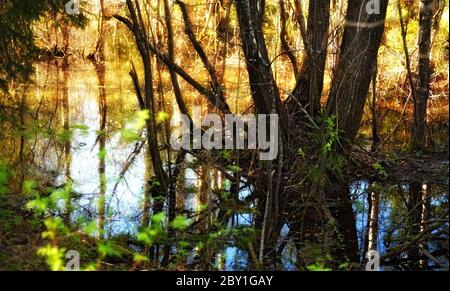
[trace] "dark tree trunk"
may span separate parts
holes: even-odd
[[[414,122],[412,144],[412,150],[424,150],[425,146],[426,128],[427,105],[429,97],[431,68],[430,64],[431,44],[431,36],[433,12],[433,0],[421,0],[420,17],[419,46],[419,57],[418,80],[417,95],[415,100],[414,113]]]
[[[334,257],[340,262],[349,261],[354,263],[359,262],[358,257],[358,242],[357,237],[356,222],[350,198],[349,188],[346,183],[336,183],[327,188],[327,197],[333,205],[330,208],[330,213],[336,220],[338,224],[337,229],[338,230],[337,237],[337,247],[333,249],[335,252]]]
[[[279,90],[273,75],[262,27],[264,19],[265,4],[265,0],[237,0],[235,4],[239,22],[240,36],[247,67],[252,95],[257,114],[265,114],[278,113],[280,117],[280,123],[284,133],[286,133],[287,127],[287,120],[283,104],[280,98]]]
[[[337,126],[342,138],[346,139],[350,142],[354,141],[361,122],[362,115],[372,76],[367,70],[374,67],[384,29],[388,0],[380,0],[380,14],[368,14],[366,8],[369,1],[350,0],[348,4],[348,8],[346,16],[346,21],[340,53],[339,62],[332,85],[325,112],[327,116],[334,115],[337,117]]]
[[[418,182],[411,182],[410,185],[410,190],[409,195],[407,201],[407,209],[410,214],[408,218],[408,237],[412,238],[417,235],[421,232],[422,214],[422,199],[423,195],[422,190],[422,183]],[[408,268],[411,270],[418,270],[420,267],[420,259],[419,244],[415,247],[411,248],[407,251],[408,263]]]
[[[295,99],[311,114],[313,115],[320,111],[321,107],[320,100],[322,95],[324,75],[327,55],[329,25],[330,17],[330,0],[319,0],[317,1],[309,1],[309,7],[307,29],[305,42],[306,58],[303,62],[299,78],[297,81],[296,86],[292,94]],[[290,108],[298,109],[298,104],[296,100]]]

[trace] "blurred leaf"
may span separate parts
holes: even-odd
[[[186,216],[182,215],[178,215],[180,216],[176,216],[176,217],[172,222],[171,224],[173,228],[179,230],[183,230],[187,228],[190,224],[190,221]]]
[[[315,263],[315,264],[307,266],[307,270],[312,271],[332,271],[332,269],[324,267],[324,265],[319,263]]]
[[[157,113],[156,118],[156,122],[159,124],[163,123],[164,122],[165,122],[170,119],[170,115],[168,113],[161,111]]]
[[[99,254],[100,252],[101,257],[122,257],[122,253],[120,251],[116,250],[118,249],[109,241],[105,243],[99,243],[98,248]]]

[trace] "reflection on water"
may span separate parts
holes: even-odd
[[[35,132],[31,142],[32,160],[28,163],[43,172],[54,173],[54,181],[49,181],[59,187],[71,183],[73,193],[69,201],[60,205],[63,212],[71,208],[70,217],[72,221],[97,221],[100,216],[104,216],[105,238],[123,234],[136,234],[142,221],[144,195],[149,168],[145,161],[145,151],[141,140],[125,141],[121,130],[134,121],[130,118],[137,110],[135,97],[126,73],[118,70],[108,72],[106,89],[108,112],[104,132],[100,132],[102,124],[99,102],[99,84],[94,70],[90,64],[79,63],[64,72],[65,78],[60,78],[59,68],[49,64],[38,64],[35,87],[28,90],[27,100],[29,109],[38,111],[40,127],[57,133],[61,140],[57,141],[53,136]],[[364,255],[368,250],[376,250],[383,255],[394,247],[403,244],[406,237],[413,237],[427,230],[429,226],[443,218],[448,202],[448,185],[436,185],[421,181],[412,181],[401,184],[383,184],[360,180],[351,184],[350,188],[355,216],[361,262],[365,260]],[[183,205],[183,211],[194,219],[208,201],[204,197],[205,173],[186,167],[184,171],[182,190],[176,205]],[[442,247],[439,241],[427,241],[426,245],[421,244],[426,253],[399,253],[400,260],[388,260],[385,269],[413,269],[418,266],[408,265],[408,257],[421,256],[421,263],[436,269],[448,269],[448,261],[443,258]],[[223,244],[223,250],[215,252],[216,268],[224,270],[245,270],[249,268],[250,253],[231,239]],[[280,258],[274,263],[273,269],[297,270],[299,254],[287,223],[282,229],[275,251]],[[229,229],[237,227],[253,227],[255,223],[252,211],[256,206],[250,203],[245,210],[236,210],[228,216],[226,225]],[[230,190],[230,183],[219,174],[213,174],[205,171],[211,175],[213,188]],[[243,203],[252,190],[241,186],[238,196]],[[68,111],[57,110],[61,100],[68,100]],[[447,222],[430,231],[437,232],[449,226]],[[103,193],[105,198],[104,215],[99,202]],[[185,164],[196,162],[194,157],[186,155]],[[191,260],[200,254],[193,252]],[[36,170],[30,168],[29,174]]]

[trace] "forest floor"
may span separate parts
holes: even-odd
[[[353,159],[353,167],[351,167],[353,178],[366,178],[378,180],[383,180],[387,182],[396,183],[409,182],[416,181],[439,184],[448,184],[449,168],[449,153],[448,148],[440,148],[433,151],[429,151],[419,154],[413,154],[401,151],[389,152],[388,154],[372,153],[359,149],[354,150],[352,155]]]

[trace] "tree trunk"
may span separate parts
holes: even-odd
[[[411,149],[414,151],[418,150],[421,151],[425,149],[426,126],[427,110],[427,105],[429,97],[430,83],[431,68],[430,64],[431,44],[432,16],[433,17],[433,0],[421,0],[420,17],[419,46],[419,57],[418,80],[417,95],[415,100],[414,113],[414,125],[413,130],[412,145]]]
[[[356,137],[362,117],[363,111],[371,80],[372,74],[366,72],[368,68],[373,68],[375,63],[384,29],[388,0],[380,0],[380,14],[367,14],[366,7],[371,1],[349,0],[343,39],[340,52],[339,62],[333,82],[325,111],[326,115],[335,115],[337,118],[337,128],[341,133],[341,137],[352,143]]]
[[[252,95],[257,114],[264,114],[279,113],[281,128],[286,135],[287,131],[287,118],[284,107],[280,98],[279,90],[274,78],[262,28],[265,8],[265,0],[237,0],[235,4],[239,23],[241,43],[246,61]]]
[[[324,75],[327,56],[328,38],[330,15],[330,0],[320,0],[316,1],[309,1],[309,7],[307,29],[305,42],[306,58],[303,63],[299,79],[297,81],[296,86],[292,94],[294,98],[298,100],[303,107],[307,109],[310,114],[314,115],[320,111],[321,107],[320,101],[322,95]],[[297,108],[297,102],[295,102],[292,108]],[[300,3],[296,5],[302,5]]]

